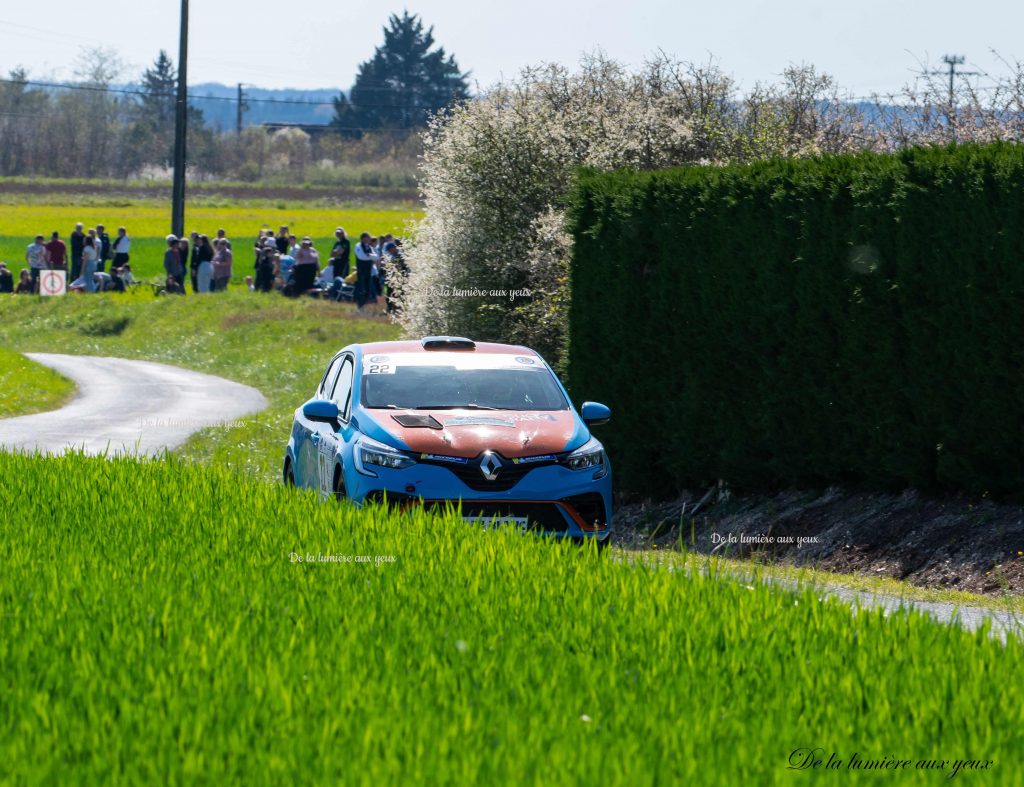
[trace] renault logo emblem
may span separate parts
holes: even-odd
[[[491,481],[495,481],[503,464],[500,458],[490,450],[484,452],[483,456],[480,462],[480,470],[486,480]]]

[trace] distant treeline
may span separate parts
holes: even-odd
[[[142,85],[116,87],[97,79],[60,88],[30,81],[24,71],[16,70],[0,82],[0,176],[26,176],[88,178],[164,177],[170,167],[174,132],[173,66],[160,60],[145,74]],[[238,135],[233,121],[225,125],[222,115],[226,107],[234,117],[237,103],[194,97],[189,106],[188,162],[190,177],[254,181],[273,180],[399,188],[415,188],[415,161],[422,147],[417,131],[376,131],[353,136],[327,130],[321,134],[296,128],[268,129],[250,124]],[[252,120],[273,107],[275,120],[324,108],[327,122],[334,113],[333,105],[290,104],[283,97],[271,103],[252,103],[243,117]]]

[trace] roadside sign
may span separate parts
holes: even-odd
[[[66,278],[67,272],[63,270],[45,270],[40,272],[40,280],[39,291],[41,295],[49,296],[66,295]]]

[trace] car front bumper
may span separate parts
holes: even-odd
[[[347,495],[356,503],[387,501],[392,504],[407,505],[421,504],[429,508],[439,509],[448,506],[461,506],[462,516],[487,522],[495,517],[528,520],[527,528],[554,537],[575,539],[594,538],[603,542],[610,534],[612,519],[612,484],[610,468],[602,478],[594,479],[594,469],[574,471],[559,465],[535,467],[509,489],[501,490],[488,489],[483,481],[476,490],[470,487],[445,466],[418,464],[409,468],[398,470],[371,466],[377,477],[370,477],[354,471],[346,476]]]

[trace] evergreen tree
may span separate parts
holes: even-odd
[[[136,134],[135,139],[148,141],[146,160],[166,165],[172,161],[175,126],[177,79],[177,69],[165,50],[161,50],[152,66],[143,72],[140,82],[141,101],[138,105],[133,125],[140,126],[146,133]],[[210,132],[205,127],[205,120],[201,109],[190,104],[187,111],[188,158],[191,163],[196,160],[200,152],[210,146]]]
[[[141,82],[143,116],[158,129],[165,129],[174,122],[175,108],[175,96],[177,81],[177,70],[165,50],[160,50],[158,56],[151,67],[144,71]]]
[[[335,99],[335,117],[332,123],[340,130],[388,128],[393,129],[406,129],[425,126],[428,115],[469,97],[468,74],[462,73],[453,55],[448,55],[442,47],[434,48],[433,27],[425,29],[418,15],[410,15],[406,10],[402,16],[392,15],[384,31],[384,44],[376,48],[372,58],[360,65],[357,76],[349,97],[342,95]]]

